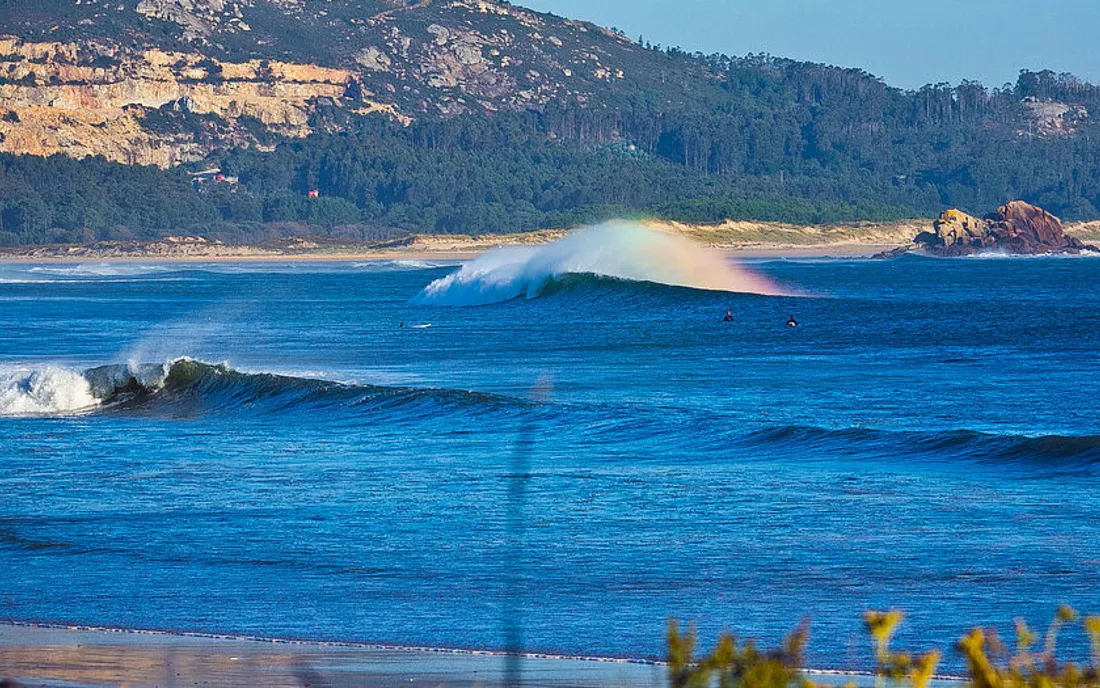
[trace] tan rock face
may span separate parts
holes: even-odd
[[[538,14],[501,0],[387,0],[358,3],[325,0],[66,0],[75,26],[48,23],[49,12],[33,21],[13,3],[0,3],[0,24],[23,37],[0,36],[0,151],[41,154],[102,155],[120,161],[170,165],[200,157],[223,145],[246,145],[267,138],[242,117],[260,121],[274,135],[302,136],[310,133],[309,121],[322,103],[368,112],[385,112],[402,121],[410,121],[403,113],[458,115],[464,112],[539,109],[554,101],[587,104],[620,80],[625,91],[637,77],[622,67],[637,49],[625,36],[589,24]],[[152,112],[163,107],[224,120],[189,138],[172,132],[197,124],[193,118]],[[364,102],[343,98],[353,78]],[[75,37],[50,42],[30,39],[48,35]]]
[[[300,137],[311,133],[309,121],[316,100],[339,101],[354,75],[352,71],[281,62],[220,63],[197,54],[150,50],[131,52],[97,46],[25,43],[9,38],[0,39],[0,52],[7,60],[0,63],[0,151],[46,155],[61,153],[75,157],[101,155],[119,162],[168,166],[205,157],[213,143],[248,144],[247,136],[236,121],[245,117],[261,122],[274,134]],[[221,139],[203,144],[185,137],[150,133],[141,123],[147,112],[170,105],[192,113],[218,116],[227,122]],[[384,111],[401,118],[392,107],[368,101],[356,104],[360,111]]]
[[[59,153],[78,158],[101,155],[110,160],[132,164],[153,164],[165,167],[203,158],[206,152],[200,145],[186,139],[155,136],[144,130],[135,117],[105,118],[94,111],[72,110],[68,112],[46,107],[18,109],[19,124],[6,121],[0,123],[0,131],[4,136],[0,149],[9,152],[46,156]]]
[[[1011,201],[981,220],[954,209],[945,211],[934,224],[934,233],[921,233],[915,241],[937,255],[952,256],[968,255],[985,250],[1001,251],[1016,254],[1078,253],[1084,250],[1097,251],[1095,247],[1087,245],[1073,237],[1066,235],[1059,218],[1041,208],[1022,201]]]
[[[945,247],[949,247],[968,242],[985,235],[985,222],[956,209],[949,209],[944,212],[934,224],[936,235]]]

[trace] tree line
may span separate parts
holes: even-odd
[[[979,215],[1006,201],[1022,197],[1068,219],[1100,218],[1100,90],[1069,75],[1023,72],[1016,84],[990,90],[972,81],[902,92],[863,72],[761,56],[735,57],[694,55],[670,48],[661,58],[684,73],[688,64],[704,85],[684,85],[688,99],[675,102],[642,88],[600,103],[557,102],[539,110],[421,119],[405,127],[382,115],[352,116],[341,105],[320,106],[314,116],[319,134],[281,141],[271,152],[246,149],[219,152],[206,162],[241,180],[237,187],[212,183],[196,190],[186,169],[164,170],[85,159],[0,155],[0,245],[83,242],[101,239],[146,239],[188,231],[243,242],[288,232],[374,237],[397,231],[483,234],[565,226],[617,216],[652,216],[695,222],[748,219],[817,224],[935,215],[948,205]],[[1043,138],[1028,132],[1026,98],[1080,104],[1090,111],[1071,136]],[[193,127],[185,115],[155,113],[156,128]]]

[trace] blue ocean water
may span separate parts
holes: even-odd
[[[521,284],[522,297],[468,308],[424,296],[426,285],[455,276],[460,266],[425,263],[0,265],[0,619],[453,647],[503,649],[518,633],[529,650],[652,658],[661,654],[667,617],[695,620],[705,640],[723,628],[774,643],[805,617],[811,622],[810,663],[831,668],[866,668],[870,655],[860,615],[868,608],[898,607],[908,612],[898,642],[915,649],[940,646],[955,667],[951,644],[974,624],[1009,627],[1016,615],[1042,626],[1061,602],[1100,612],[1100,418],[1100,263],[1088,258],[940,260],[908,256],[895,260],[782,260],[753,262],[748,269],[795,297],[742,294],[583,274]],[[486,279],[519,279],[492,266],[461,288],[485,293]]]

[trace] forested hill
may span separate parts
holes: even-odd
[[[246,240],[276,232],[332,232],[375,236],[393,230],[484,233],[557,226],[615,215],[654,215],[696,221],[747,218],[819,223],[935,214],[949,205],[978,214],[1019,197],[1072,220],[1100,217],[1100,90],[1069,75],[1023,71],[1016,84],[990,89],[973,82],[902,92],[865,72],[764,56],[705,55],[633,41],[617,31],[488,0],[111,0],[40,0],[34,3],[0,2],[0,91],[0,186],[0,244],[75,241],[196,231]],[[211,167],[221,172],[195,180],[190,173]]]

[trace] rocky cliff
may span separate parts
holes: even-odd
[[[641,80],[664,77],[639,68],[631,79],[626,63],[648,53],[615,32],[489,0],[449,0],[333,2],[323,0],[39,0],[33,8],[21,3],[0,3],[0,151],[37,154],[102,155],[114,161],[168,166],[201,158],[219,147],[263,144],[266,136],[305,136],[316,128],[310,123],[319,108],[341,107],[355,113],[384,112],[405,122],[426,113],[452,115],[473,111],[540,108],[555,99],[586,103],[629,91]]]
[[[1086,250],[1100,252],[1097,248],[1065,234],[1063,226],[1059,218],[1040,208],[1022,201],[1013,201],[1002,206],[994,213],[979,219],[955,209],[946,210],[934,224],[934,231],[922,233],[916,237],[916,243],[932,253],[943,256],[963,256],[985,251],[996,251],[1024,255],[1067,253],[1079,253]]]
[[[118,162],[167,166],[204,157],[214,147],[258,144],[256,128],[244,125],[258,123],[264,132],[280,136],[304,136],[311,132],[310,117],[319,104],[340,104],[357,112],[383,111],[400,118],[393,106],[376,102],[360,89],[356,100],[343,99],[356,75],[353,71],[275,61],[221,62],[198,53],[172,52],[156,49],[137,50],[97,43],[26,42],[14,37],[0,37],[0,147],[2,151],[40,155],[61,153],[75,157],[99,155]],[[164,118],[149,117],[158,111],[193,116],[190,128],[166,128]]]

